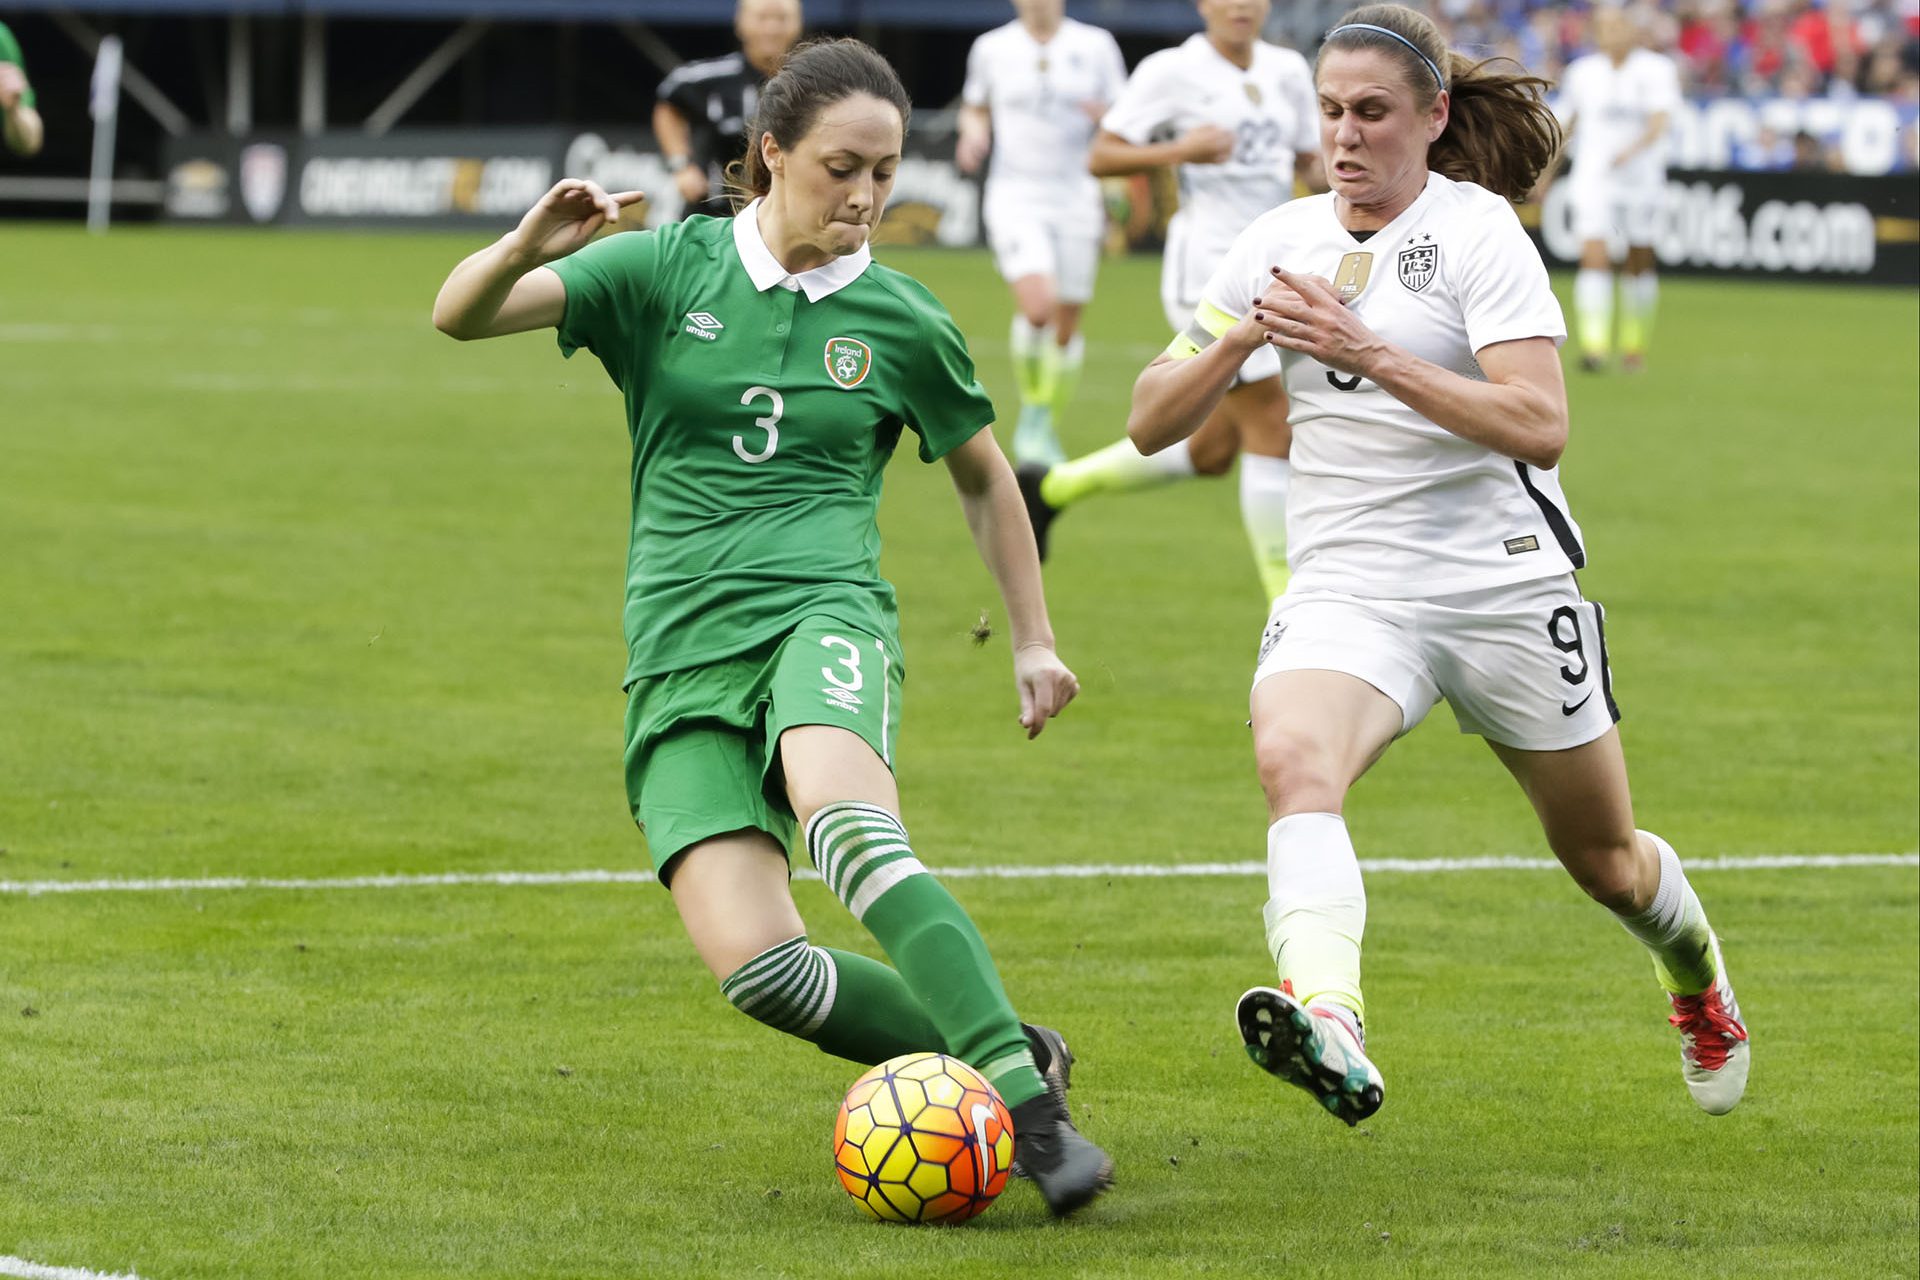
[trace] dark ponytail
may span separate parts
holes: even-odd
[[[1365,48],[1393,58],[1420,99],[1430,104],[1443,87],[1451,94],[1449,122],[1428,153],[1429,168],[1452,180],[1473,182],[1515,201],[1524,199],[1559,151],[1563,137],[1558,121],[1544,97],[1551,84],[1505,58],[1475,61],[1449,49],[1437,26],[1423,14],[1399,4],[1374,4],[1355,9],[1344,16],[1320,50]],[[1352,23],[1382,28],[1389,33],[1350,28]]]
[[[822,110],[843,100],[863,93],[891,104],[899,111],[904,132],[911,112],[911,102],[895,70],[879,53],[860,40],[849,38],[820,38],[800,44],[788,54],[777,73],[761,88],[757,109],[747,128],[747,148],[743,159],[728,166],[726,173],[728,193],[737,209],[770,191],[771,177],[762,154],[762,138],[769,132],[784,151],[793,148],[812,128]]]

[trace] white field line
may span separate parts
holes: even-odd
[[[657,878],[651,871],[597,869],[553,872],[522,871],[285,878],[234,877],[12,881],[0,879],[0,894],[35,896],[58,894],[234,890],[285,891],[424,888],[458,886],[562,886],[600,884],[652,884]],[[932,868],[946,879],[1150,879],[1254,876],[1266,873],[1264,861],[1145,864],[961,865]],[[1920,866],[1920,853],[1872,853],[1868,854],[1730,855],[1687,860],[1687,870],[1827,869]],[[1559,868],[1553,859],[1507,856],[1422,859],[1376,858],[1360,860],[1364,871],[1375,874],[1441,874],[1495,870],[1547,871]],[[795,879],[818,880],[816,871],[797,869]]]
[[[0,1276],[16,1277],[20,1280],[141,1280],[135,1273],[104,1273],[84,1268],[46,1265],[7,1255],[0,1255]]]

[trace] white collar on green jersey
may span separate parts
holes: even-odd
[[[762,292],[790,281],[803,291],[810,302],[816,302],[847,286],[864,273],[871,261],[870,248],[864,245],[854,253],[835,258],[821,267],[795,274],[789,273],[772,254],[758,229],[756,215],[761,200],[756,198],[733,218],[733,240],[742,263],[756,289]]]

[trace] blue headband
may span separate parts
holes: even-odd
[[[1327,34],[1329,42],[1333,37],[1350,30],[1361,30],[1379,33],[1398,41],[1414,52],[1427,67],[1433,75],[1439,88],[1444,91],[1446,87],[1445,81],[1437,64],[1415,44],[1404,36],[1385,27],[1366,23],[1352,23],[1335,28]]]

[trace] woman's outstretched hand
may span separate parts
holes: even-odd
[[[519,253],[539,266],[563,258],[589,243],[603,228],[620,220],[622,210],[645,199],[643,192],[631,191],[610,194],[592,180],[564,179],[555,184],[523,218],[514,233]]]

